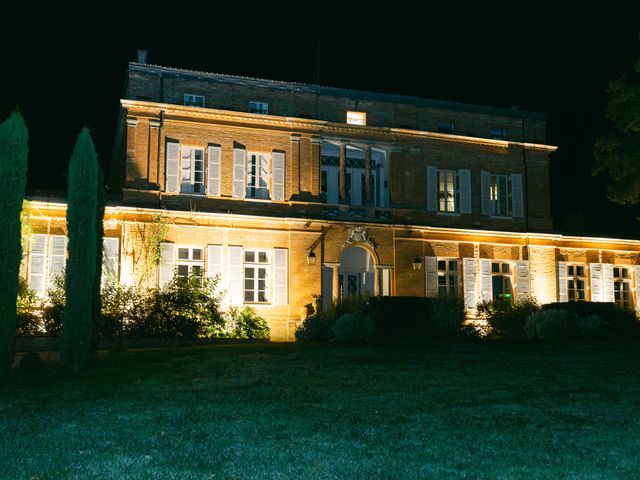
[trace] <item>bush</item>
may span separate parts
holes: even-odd
[[[345,313],[335,322],[332,328],[335,340],[347,343],[366,343],[372,338],[375,332],[375,326],[370,314],[366,313]]]
[[[550,340],[564,340],[575,339],[578,334],[577,324],[576,323],[577,317],[575,313],[564,310],[541,310],[530,315],[526,322],[524,329],[527,339]]]
[[[587,340],[597,340],[604,339],[611,336],[611,332],[610,325],[601,318],[595,315],[590,315],[577,318],[577,328],[583,338]]]
[[[379,343],[420,343],[430,336],[428,332],[432,331],[429,317],[435,299],[420,297],[377,297],[371,302],[370,306],[376,330],[374,339]]]
[[[29,352],[20,359],[19,368],[30,371],[40,370],[44,365],[43,361],[37,352]]]
[[[461,337],[471,336],[476,337],[476,330],[463,327],[465,320],[465,309],[463,299],[459,297],[447,296],[445,297],[440,297],[431,302],[430,311],[429,315],[433,337],[440,339],[453,339]]]
[[[16,336],[21,337],[34,337],[43,336],[45,333],[42,321],[39,315],[40,302],[34,292],[29,288],[26,279],[20,278],[19,280],[16,310]]]
[[[47,291],[47,298],[44,303],[42,310],[42,322],[47,337],[60,337],[62,330],[62,319],[65,308],[66,299],[64,283],[65,279],[64,273],[54,277],[51,287]]]
[[[543,305],[543,309],[567,310],[574,313],[580,318],[582,318],[593,315],[598,317],[608,325],[609,334],[619,339],[623,339],[636,338],[640,337],[640,323],[634,311],[629,309],[625,309],[613,303],[595,302],[565,302],[561,303],[554,303]]]
[[[253,308],[247,307],[241,308],[231,307],[227,314],[228,320],[228,325],[216,324],[210,325],[209,332],[212,337],[220,336],[241,339],[270,339],[270,329],[265,319],[259,316]],[[229,332],[227,335],[224,331]]]
[[[529,297],[513,303],[508,300],[504,300],[488,301],[478,304],[477,310],[479,316],[487,321],[490,327],[491,335],[497,338],[509,340],[521,340],[526,338],[525,331],[525,327],[528,317],[539,310],[540,306],[534,298]]]
[[[335,302],[326,310],[319,309],[317,304],[315,313],[304,320],[297,328],[295,334],[297,340],[304,341],[331,341],[334,337],[333,327],[339,318],[346,314],[353,313],[364,313],[368,311],[372,298],[367,296],[351,296],[339,299]]]

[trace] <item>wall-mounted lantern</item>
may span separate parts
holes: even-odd
[[[414,271],[418,271],[421,270],[422,266],[422,260],[418,257],[417,257],[413,260],[412,265]]]
[[[312,251],[307,253],[307,261],[308,265],[315,265],[316,263],[317,258],[315,253]]]

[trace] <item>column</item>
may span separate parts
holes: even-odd
[[[370,205],[373,203],[372,194],[372,187],[371,183],[372,179],[371,170],[371,146],[366,144],[364,151],[364,157],[365,179],[365,197],[363,200],[363,205]]]
[[[346,143],[341,143],[340,146],[339,176],[339,199],[340,203],[347,203],[347,197],[346,174]]]
[[[332,297],[333,301],[337,301],[340,297],[339,270],[339,265],[331,265],[332,271]]]
[[[389,160],[388,164],[389,170],[389,179],[390,187],[389,198],[392,205],[398,205],[403,203],[402,189],[405,173],[401,165],[402,147],[398,146],[394,146],[389,149]]]
[[[374,269],[374,296],[379,296],[380,294],[380,270],[379,266],[375,266]]]
[[[294,133],[290,135],[291,143],[291,153],[292,151],[290,162],[290,168],[287,164],[286,171],[290,172],[290,176],[291,180],[289,184],[291,189],[291,197],[300,194],[300,134]],[[285,194],[285,198],[289,198],[289,196]],[[285,189],[287,188],[286,181],[285,183]]]
[[[320,179],[321,161],[320,157],[321,153],[321,137],[311,137],[311,149],[310,172],[308,172],[310,176],[311,187],[310,189],[312,196],[318,196],[320,193]]]
[[[128,186],[134,183],[137,177],[136,172],[136,135],[138,122],[137,118],[131,117],[127,117],[126,120],[127,129],[126,140],[126,155],[125,178],[125,184]]]
[[[159,188],[161,183],[159,176],[159,159],[160,151],[159,147],[160,141],[160,120],[154,119],[149,120],[149,159],[148,174],[149,184],[156,186]]]

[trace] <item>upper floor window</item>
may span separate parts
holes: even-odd
[[[492,129],[490,132],[490,138],[496,140],[505,140],[506,138],[506,133],[505,129]]]
[[[438,170],[438,211],[445,212],[458,212],[458,190],[459,190],[456,171],[452,170]]]
[[[203,249],[199,247],[177,246],[176,273],[178,280],[185,280],[192,276],[202,277],[204,269],[204,260]]]
[[[625,308],[631,308],[631,283],[629,269],[625,267],[613,267],[614,293],[614,299],[615,303]]]
[[[266,154],[252,153],[248,153],[247,158],[247,168],[246,175],[247,181],[246,198],[269,199],[269,158]]]
[[[184,105],[191,106],[200,107],[204,107],[205,105],[205,100],[204,96],[200,95],[188,94],[184,94]]]
[[[440,133],[449,134],[453,134],[454,128],[454,127],[453,123],[449,122],[439,122],[437,126],[437,132]]]
[[[204,150],[200,148],[184,147],[181,148],[181,186],[180,191],[183,193],[204,193]]]
[[[567,265],[567,286],[568,302],[585,301],[586,282],[585,267],[584,265]]]
[[[511,216],[511,183],[508,175],[496,175],[492,174],[490,177],[489,193],[491,213],[489,214],[496,216]]]
[[[269,104],[266,102],[249,101],[249,111],[250,113],[261,114],[265,114],[265,115],[269,113]]]
[[[265,303],[269,301],[269,294],[268,290],[270,265],[269,258],[269,252],[264,250],[244,250],[244,283],[243,287],[244,293],[243,297],[244,302],[255,303],[253,302]]]
[[[347,111],[347,124],[365,126],[366,124],[366,112]]]

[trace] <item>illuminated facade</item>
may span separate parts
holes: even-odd
[[[532,295],[543,303],[558,301],[612,301],[638,307],[640,241],[560,236],[553,233],[549,202],[549,156],[556,148],[546,144],[546,118],[541,114],[326,87],[197,72],[130,63],[111,164],[110,187],[120,198],[108,206],[105,217],[105,256],[108,268],[121,282],[147,286],[163,285],[174,275],[200,274],[219,277],[228,304],[252,306],[271,323],[272,339],[292,340],[296,323],[307,314],[316,294],[326,303],[344,294],[367,293],[374,295],[462,295],[471,315],[478,301],[510,295],[516,299]],[[64,267],[64,204],[33,201],[31,214],[35,232],[23,272],[36,291],[43,292],[52,273]],[[159,266],[150,260],[156,246],[161,250]]]

